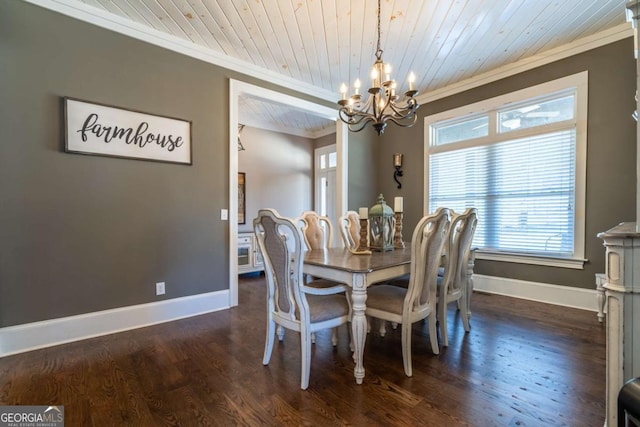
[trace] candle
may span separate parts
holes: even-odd
[[[394,212],[402,213],[403,211],[403,197],[395,197],[394,200]]]
[[[416,77],[414,73],[412,72],[411,72],[408,79],[409,81],[409,90],[414,90],[414,84]]]
[[[357,95],[359,94],[359,90],[361,86],[361,82],[359,78],[357,78],[354,83],[355,94]]]
[[[366,207],[362,207],[360,208],[359,209],[359,215],[360,219],[368,219],[368,208]]]
[[[386,80],[388,81],[390,80],[390,76],[392,68],[390,64],[388,64],[388,63],[384,65],[385,72],[386,76]]]
[[[345,100],[346,98],[346,94],[348,89],[346,85],[343,82],[340,88],[340,92],[342,97],[342,100]]]

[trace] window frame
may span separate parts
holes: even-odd
[[[574,230],[574,252],[572,257],[544,256],[483,249],[479,247],[476,251],[476,259],[511,262],[576,269],[584,269],[585,257],[586,176],[588,102],[588,70],[578,73],[457,108],[424,117],[424,204],[423,209],[425,216],[429,211],[429,162],[431,154],[446,151],[451,151],[481,145],[487,145],[566,128],[568,122],[575,126],[576,135],[575,166],[575,207]],[[498,132],[497,119],[498,113],[524,103],[539,99],[543,100],[571,92],[575,92],[575,119],[501,133]],[[489,132],[486,136],[435,146],[430,143],[435,131],[431,125],[444,123],[450,124],[478,117],[487,114],[489,118]],[[479,221],[483,214],[479,212]]]

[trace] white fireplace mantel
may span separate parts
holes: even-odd
[[[603,240],[606,251],[606,276],[604,286],[606,297],[607,314],[606,385],[606,426],[618,426],[617,399],[619,391],[627,380],[640,376],[640,233],[635,222],[625,222],[597,236]]]

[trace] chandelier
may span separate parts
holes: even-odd
[[[403,127],[409,127],[415,124],[417,117],[415,113],[419,105],[415,98],[418,93],[414,88],[415,76],[411,71],[408,78],[409,84],[409,90],[404,93],[406,106],[400,106],[400,96],[396,93],[397,85],[396,81],[391,78],[391,65],[383,61],[382,56],[383,52],[380,46],[380,0],[378,0],[377,19],[377,49],[375,53],[376,59],[371,72],[372,87],[368,89],[369,96],[364,104],[360,93],[361,81],[356,79],[353,86],[355,92],[347,98],[347,86],[343,83],[340,88],[341,98],[338,102],[340,119],[347,124],[349,129],[354,132],[361,131],[370,122],[379,136],[383,133],[388,121]]]

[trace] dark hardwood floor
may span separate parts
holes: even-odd
[[[413,378],[406,377],[403,371],[399,330],[389,330],[383,339],[375,331],[368,335],[365,353],[366,376],[362,385],[355,384],[346,326],[341,327],[337,349],[330,345],[330,331],[319,333],[312,354],[310,386],[306,391],[300,390],[300,356],[298,335],[288,330],[283,343],[276,344],[269,367],[262,365],[266,311],[264,277],[241,279],[238,308],[17,355],[0,359],[0,405],[64,405],[66,426],[261,425],[306,425],[516,426],[603,426],[605,411],[605,328],[597,322],[595,313],[485,294],[473,294],[471,332],[465,335],[453,303],[450,307],[450,346],[436,356],[430,352],[427,324],[413,325]]]

